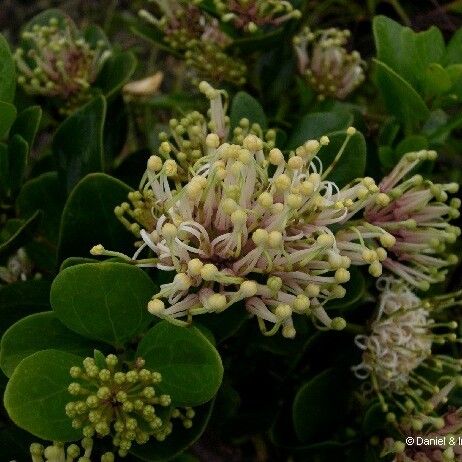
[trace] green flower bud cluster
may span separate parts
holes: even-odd
[[[76,444],[69,444],[66,449],[63,443],[55,442],[51,445],[46,447],[38,443],[33,443],[30,447],[30,451],[32,462],[91,462],[91,456],[94,443],[92,439],[85,437],[81,442],[80,447]],[[113,452],[106,452],[100,457],[100,462],[114,462],[115,458]],[[96,458],[92,460],[96,462]]]
[[[104,437],[112,434],[112,441],[121,457],[126,456],[133,443],[144,444],[152,438],[162,442],[172,431],[172,418],[181,419],[185,428],[191,428],[194,411],[187,407],[184,412],[172,407],[170,395],[159,394],[156,388],[162,379],[160,374],[143,368],[145,362],[139,357],[134,366],[124,372],[116,355],[107,355],[104,367],[99,367],[93,358],[86,358],[83,362],[83,368],[76,366],[71,368],[70,374],[74,380],[67,389],[72,396],[78,397],[78,400],[69,402],[65,409],[67,416],[73,419],[72,424],[74,428],[82,428],[84,437],[90,438],[94,436]]]
[[[234,56],[228,54],[227,48],[233,40],[220,29],[218,21],[201,10],[196,4],[201,3],[201,0],[195,2],[156,0],[149,0],[157,5],[164,15],[159,19],[145,9],[139,11],[140,17],[162,31],[164,35],[164,41],[174,50],[180,53],[190,68],[194,70],[195,74],[194,80],[198,81],[203,78],[209,79],[215,82],[228,82],[238,85],[244,84],[247,69],[244,63]]]
[[[83,36],[70,18],[61,21],[56,17],[52,17],[46,25],[35,24],[31,29],[21,34],[25,45],[15,51],[15,58],[19,73],[18,82],[28,94],[59,98],[66,102],[59,110],[66,114],[87,101],[91,97],[90,87],[95,81],[104,63],[110,55],[110,51],[106,49],[105,41],[99,41],[95,47],[85,40]]]
[[[273,0],[236,0],[232,1],[214,0],[214,4],[223,22],[230,22],[237,28],[252,33],[259,31],[263,27],[275,28],[288,21],[293,18],[297,19],[301,17],[301,12],[293,7],[289,1]]]

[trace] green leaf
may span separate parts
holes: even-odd
[[[458,64],[462,64],[462,28],[459,28],[452,37],[447,45],[446,50],[444,61],[445,65]]]
[[[11,253],[24,245],[33,235],[39,226],[43,215],[41,211],[37,210],[30,218],[21,225],[7,241],[0,244],[0,256]]]
[[[364,175],[367,154],[366,151],[366,143],[362,134],[358,131],[350,137],[340,157],[337,157],[347,137],[346,132],[339,132],[329,135],[330,142],[327,146],[323,146],[319,152],[318,156],[322,163],[324,173],[327,179],[336,183],[339,188],[343,187],[351,181]]]
[[[300,146],[310,139],[318,139],[324,135],[328,135],[333,132],[344,130],[353,124],[353,115],[347,112],[319,112],[306,114],[298,123],[293,130],[289,138],[286,149],[294,149]]]
[[[8,145],[9,185],[13,193],[19,190],[24,180],[27,165],[28,161],[29,147],[26,141],[19,135],[14,135],[10,140]]]
[[[69,257],[63,261],[60,267],[59,272],[60,272],[67,268],[81,264],[88,263],[99,263],[99,261],[94,258],[73,257]]]
[[[127,253],[133,253],[133,236],[123,226],[116,217],[114,213],[114,207],[127,200],[127,194],[133,190],[120,181],[105,174],[90,174],[80,181],[68,198],[62,215],[58,253],[58,261],[60,262],[66,258],[75,256],[90,257],[89,251],[95,245],[101,243],[105,248]]]
[[[379,402],[375,400],[368,408],[364,415],[362,426],[362,430],[365,435],[372,435],[376,434],[385,428],[387,424],[386,422],[385,415]]]
[[[424,90],[424,94],[428,97],[432,97],[442,95],[448,92],[452,85],[451,77],[448,73],[440,64],[436,63],[432,63],[427,66],[424,72],[423,86]]]
[[[58,319],[54,313],[49,311],[30,315],[17,322],[8,329],[3,336],[1,341],[0,360],[0,366],[7,377],[11,377],[18,364],[25,358],[36,352],[48,349],[54,349],[64,351],[85,357],[92,356],[94,345],[90,345],[87,339],[67,329]]]
[[[177,51],[171,48],[164,40],[164,34],[157,28],[141,20],[131,25],[130,30],[137,36],[149,42],[157,47],[162,50],[166,51],[170,54],[177,57],[177,58],[181,58],[181,54]]]
[[[30,314],[51,309],[49,301],[50,286],[50,282],[45,280],[28,280],[30,281],[19,282],[7,285],[0,288],[0,335],[14,323],[20,319]]]
[[[10,380],[7,385],[4,397],[4,405],[11,419],[20,427],[40,438],[55,441],[75,441],[81,436],[81,430],[72,428],[71,421],[65,414],[65,405],[71,400],[67,388],[71,380],[69,373],[70,368],[83,362],[81,357],[65,352],[54,350],[45,350],[33,354],[21,361],[14,371]]]
[[[220,343],[234,335],[250,317],[244,306],[238,303],[219,314],[213,313],[202,315],[200,318],[200,323],[209,329],[213,333],[217,343]]]
[[[410,84],[383,62],[374,59],[376,66],[376,82],[388,111],[405,124],[408,130],[412,130],[419,122],[427,119],[430,115],[430,111],[423,100]]]
[[[42,210],[44,214],[41,229],[48,242],[56,246],[59,235],[59,229],[62,211],[64,207],[65,197],[59,182],[57,172],[47,172],[25,183],[21,190],[17,200],[17,206],[21,217],[28,218],[38,209]]]
[[[136,56],[130,52],[121,52],[113,55],[106,61],[94,85],[102,90],[104,94],[108,99],[120,90],[130,79],[135,71],[137,64]]]
[[[55,134],[52,147],[59,173],[68,192],[86,175],[93,172],[99,172],[104,170],[103,135],[103,130],[106,113],[106,102],[103,96],[98,96],[75,112],[62,123]]]
[[[193,420],[193,425],[191,429],[186,429],[177,423],[172,424],[174,425],[172,434],[170,434],[165,442],[158,442],[151,439],[148,443],[141,445],[134,445],[129,452],[134,455],[139,459],[146,462],[163,462],[169,460],[178,455],[198,440],[207,426],[213,409],[213,401],[212,401],[194,409],[196,414]]]
[[[31,106],[22,111],[18,116],[15,121],[11,129],[10,136],[15,135],[20,135],[27,143],[30,149],[34,142],[40,123],[42,116],[42,109],[38,106]]]
[[[247,118],[250,122],[250,124],[257,123],[261,126],[262,130],[267,128],[267,119],[262,107],[258,101],[246,92],[240,91],[234,97],[231,104],[230,119],[231,130],[239,126],[240,119]]]
[[[4,37],[0,33],[0,101],[9,103],[13,101],[16,87],[16,67],[8,44]]]
[[[8,150],[8,146],[4,143],[0,143],[0,197],[6,195],[9,188],[8,186],[9,182],[9,167]]]
[[[0,140],[4,139],[7,135],[16,117],[17,113],[15,106],[11,104],[6,102],[0,101]]]
[[[137,354],[145,359],[147,368],[161,373],[162,381],[159,387],[162,391],[170,395],[174,404],[178,406],[194,406],[205,403],[213,398],[219,389],[223,376],[223,368],[220,356],[214,347],[198,329],[194,327],[183,328],[172,325],[165,320],[152,327],[139,344]]]
[[[147,274],[137,267],[122,263],[103,262],[98,264],[83,264],[70,267],[58,274],[52,285],[50,299],[53,310],[64,325],[70,329],[88,338],[101,341],[119,347],[145,330],[152,319],[147,310],[148,301],[156,291],[156,287]]]
[[[377,59],[383,62],[392,69],[418,91],[422,90],[422,83],[426,67],[431,63],[441,63],[444,57],[445,51],[444,39],[440,30],[434,26],[425,31],[417,33],[384,16],[376,16],[373,21],[373,29],[375,41],[377,49]]]
[[[348,376],[343,377],[350,372],[337,369],[327,369],[303,385],[298,391],[295,397],[292,409],[293,423],[295,431],[300,441],[303,443],[322,441],[322,438],[332,434],[341,423],[345,420],[347,413],[349,393],[348,392]]]

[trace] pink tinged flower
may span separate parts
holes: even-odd
[[[346,221],[373,198],[377,191],[372,179],[358,180],[342,189],[326,179],[318,153],[322,156],[322,149],[329,141],[327,137],[308,141],[285,158],[280,150],[273,147],[273,138],[262,133],[261,137],[251,132],[262,131],[259,127],[248,128],[245,122],[231,136],[222,103],[222,94],[203,82],[200,88],[211,100],[211,123],[205,124],[208,131],[202,134],[201,157],[188,156],[179,158],[178,139],[162,142],[158,155],[150,157],[138,193],[132,196],[134,208],[124,206],[116,211],[122,222],[140,237],[139,247],[131,261],[141,266],[148,266],[177,273],[172,282],[162,286],[149,305],[150,312],[175,324],[183,325],[190,322],[192,317],[204,313],[219,313],[242,302],[250,314],[256,315],[261,331],[269,336],[280,330],[286,338],[295,336],[293,315],[310,316],[321,329],[342,329],[346,324],[342,318],[331,319],[324,307],[327,302],[346,295],[342,285],[349,280],[350,258],[341,255],[330,225]],[[110,255],[116,254],[97,248],[96,253]],[[351,127],[347,132],[346,144],[354,132]],[[134,226],[129,221],[139,216]],[[147,252],[152,255],[141,258]]]
[[[346,30],[342,31],[334,28],[312,32],[309,28],[305,28],[302,33],[294,38],[294,45],[298,61],[298,67],[300,74],[306,78],[308,83],[318,95],[319,100],[328,96],[343,100],[363,82],[365,65],[357,51],[350,53],[345,48],[350,32]]]
[[[354,264],[365,264],[374,258],[373,252],[382,252],[378,259],[383,267],[413,285],[424,290],[428,289],[429,285],[444,279],[447,267],[457,262],[457,256],[446,253],[446,246],[454,242],[460,234],[460,229],[449,224],[450,220],[459,217],[460,199],[448,199],[448,194],[457,192],[458,187],[456,183],[436,184],[424,179],[420,175],[408,176],[412,169],[421,162],[427,159],[434,159],[437,154],[433,151],[421,151],[419,152],[406,154],[388,176],[379,184],[380,192],[375,204],[368,204],[364,212],[364,219],[337,234],[339,246],[351,259]]]

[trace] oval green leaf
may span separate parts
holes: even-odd
[[[160,372],[162,376],[162,381],[159,388],[165,393],[171,395],[173,403],[178,406],[194,406],[205,403],[213,398],[219,389],[223,376],[223,367],[220,356],[217,351],[202,333],[195,327],[184,328],[175,326],[163,320],[154,326],[141,341],[138,348],[137,354],[145,359],[147,368]]]
[[[45,350],[30,355],[19,363],[7,385],[4,396],[4,405],[11,419],[20,427],[42,439],[56,441],[68,441],[77,440],[81,435],[81,430],[72,428],[71,421],[65,414],[65,405],[71,400],[67,388],[72,379],[69,374],[70,368],[81,363],[82,358],[73,354],[55,350]]]
[[[61,323],[53,312],[44,312],[31,315],[24,318],[17,322],[8,329],[3,336],[1,341],[0,358],[0,366],[7,377],[11,377],[18,364],[25,358],[36,352],[49,349],[54,349],[68,352],[81,356],[92,356],[94,345],[89,343],[87,339],[69,330]]]
[[[70,267],[59,273],[52,285],[50,299],[53,310],[64,325],[75,332],[88,338],[101,341],[119,347],[146,329],[151,319],[146,307],[149,300],[156,291],[156,287],[147,274],[137,267],[122,263],[103,262],[98,264],[83,264]]]
[[[246,118],[250,121],[251,124],[258,123],[262,129],[267,129],[267,119],[261,104],[254,98],[246,92],[240,91],[234,97],[231,104],[230,119],[231,130],[238,126],[241,119]]]

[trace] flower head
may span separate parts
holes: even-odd
[[[56,442],[49,446],[45,447],[38,443],[33,443],[30,447],[32,462],[91,462],[90,456],[91,457],[93,449],[93,440],[90,438],[84,438],[79,445],[75,444],[71,444],[65,447],[63,443]],[[114,462],[114,454],[111,452],[106,452],[101,456],[100,461],[103,462]]]
[[[28,94],[59,98],[65,103],[60,112],[67,113],[90,98],[90,87],[91,87],[111,52],[106,49],[106,45],[102,40],[94,47],[87,41],[70,18],[61,21],[56,17],[52,17],[46,25],[33,25],[30,31],[25,31],[22,36],[26,46],[16,50],[15,57],[19,73],[18,81]]]
[[[171,1],[165,0],[149,0],[160,8],[162,15],[159,19],[145,9],[139,10],[139,16],[162,31],[164,35],[165,42],[173,49],[182,54],[188,66],[195,70],[199,78],[206,78],[216,82],[226,81],[238,85],[245,83],[246,66],[242,61],[228,54],[226,48],[232,43],[232,39],[220,29],[218,21],[207,14],[196,5],[202,1],[190,2],[178,0]]]
[[[415,430],[430,419],[427,414],[433,410],[439,392],[449,383],[455,383],[453,378],[459,374],[462,369],[461,361],[446,355],[435,352],[438,346],[458,341],[457,334],[453,331],[458,327],[456,322],[443,320],[443,310],[449,307],[461,304],[460,293],[448,294],[422,300],[415,295],[404,282],[390,278],[380,278],[377,284],[381,290],[377,316],[370,326],[371,332],[367,335],[358,335],[355,339],[355,343],[363,352],[361,363],[352,369],[358,378],[369,379],[381,402],[384,413],[391,407],[398,411],[412,411]],[[430,380],[426,377],[429,370],[435,376]],[[387,416],[394,422],[395,416],[392,412]]]
[[[8,284],[20,281],[24,281],[32,277],[34,269],[31,261],[22,247],[15,254],[8,258],[5,266],[0,266],[0,282],[2,281]],[[34,277],[39,279],[40,274],[36,273]]]
[[[160,374],[143,368],[144,362],[141,358],[137,359],[134,367],[127,371],[123,371],[116,356],[108,355],[103,366],[99,368],[93,358],[86,358],[83,362],[83,368],[76,366],[71,368],[70,375],[75,381],[69,385],[68,390],[71,395],[79,399],[66,404],[66,413],[72,420],[73,428],[83,428],[84,437],[90,438],[96,435],[102,437],[113,434],[113,445],[119,448],[119,455],[123,457],[127,454],[134,440],[139,444],[144,444],[152,437],[161,442],[173,431],[171,418],[181,419],[185,428],[191,428],[194,411],[190,408],[186,408],[184,413],[172,407],[169,395],[159,394],[156,389],[162,378]]]
[[[435,184],[419,175],[405,178],[408,173],[422,161],[435,159],[436,153],[432,151],[420,151],[406,154],[388,176],[379,183],[380,192],[375,203],[368,204],[364,212],[364,220],[359,220],[357,224],[351,223],[337,234],[339,248],[352,260],[353,264],[370,264],[370,273],[380,275],[382,266],[407,282],[423,290],[428,289],[430,284],[443,280],[448,266],[457,262],[457,257],[446,252],[447,244],[453,243],[460,234],[460,229],[449,224],[449,220],[459,217],[460,199],[448,199],[448,195],[457,191],[458,187],[457,183]]]
[[[300,18],[301,12],[293,7],[289,1],[273,0],[234,0],[228,1],[218,0],[214,0],[215,7],[220,15],[223,22],[230,22],[238,29],[242,29],[247,32],[253,33],[265,27],[276,27],[293,18]]]
[[[328,97],[344,99],[364,81],[364,63],[356,50],[350,53],[345,48],[350,32],[346,30],[339,30],[334,28],[312,32],[309,28],[305,28],[302,33],[294,38],[294,45],[298,60],[299,73],[306,78],[308,83],[318,95],[319,100]]]
[[[296,314],[309,315],[322,328],[342,329],[346,324],[342,318],[331,319],[323,307],[328,301],[346,295],[342,285],[349,280],[349,258],[341,255],[329,226],[346,220],[373,197],[377,188],[371,179],[356,181],[342,190],[326,179],[322,169],[322,149],[329,141],[326,135],[319,140],[309,140],[286,157],[274,145],[274,140],[267,141],[243,127],[227,142],[228,130],[219,92],[204,83],[200,87],[211,99],[212,132],[208,133],[203,118],[195,117],[203,130],[197,130],[198,157],[183,156],[185,164],[178,160],[179,152],[174,148],[185,141],[176,139],[175,143],[165,142],[161,145],[159,155],[149,159],[139,192],[131,194],[134,209],[127,204],[115,211],[133,232],[139,230],[140,246],[131,261],[142,266],[149,266],[176,273],[173,282],[163,285],[148,306],[151,313],[180,325],[190,322],[192,316],[204,313],[219,313],[241,302],[249,312],[257,317],[260,328],[267,336],[281,329],[285,337],[295,336],[292,316]],[[153,257],[140,259],[140,253],[150,251]],[[348,129],[345,144],[355,130]],[[115,255],[100,248],[98,254]],[[138,222],[130,225],[127,214]]]

